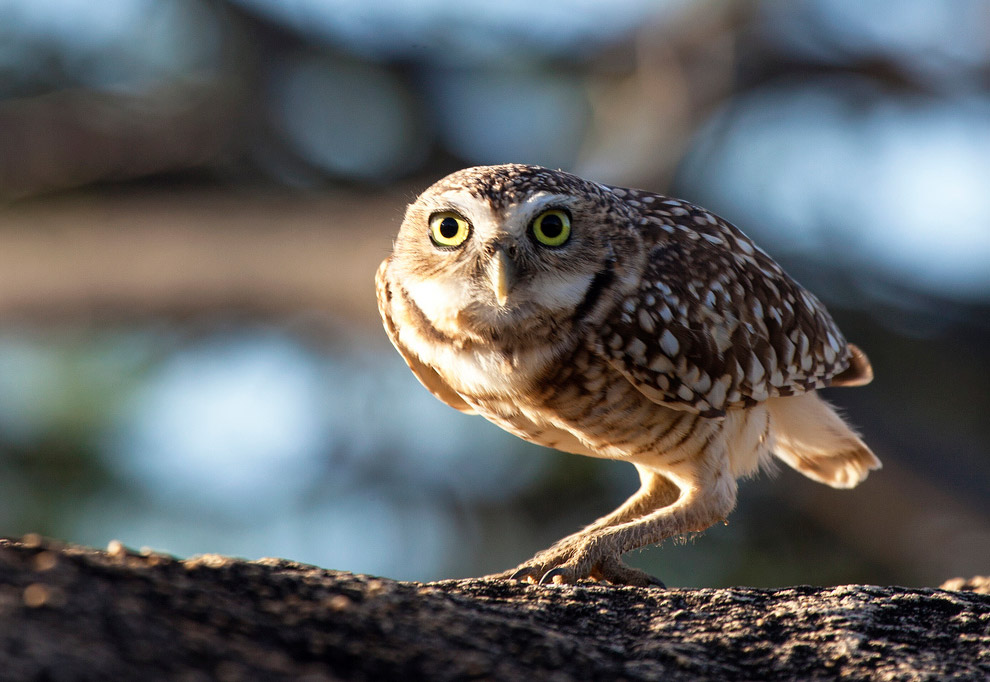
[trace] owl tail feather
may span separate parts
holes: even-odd
[[[881,462],[831,406],[820,398],[814,390],[797,396],[772,398],[767,401],[774,437],[773,454],[791,467],[812,479],[836,488],[852,488],[864,480],[871,470],[881,468]]]

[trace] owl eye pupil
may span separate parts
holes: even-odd
[[[457,220],[451,217],[446,217],[441,222],[439,226],[439,231],[442,236],[447,239],[452,239],[457,235],[459,228]]]
[[[550,209],[537,216],[530,226],[530,236],[541,246],[552,248],[561,247],[568,241],[571,233],[571,223],[569,214],[561,209]]]
[[[550,239],[554,239],[560,236],[563,230],[563,224],[559,216],[551,214],[544,217],[540,225],[541,230],[546,237]]]

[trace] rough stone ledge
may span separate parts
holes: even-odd
[[[106,552],[29,537],[0,541],[0,677],[5,680],[137,680],[142,679],[247,680],[639,680],[872,679],[877,680],[990,679],[990,593],[990,579],[949,581],[953,590],[866,586],[704,589],[642,589],[589,585],[544,587],[474,580],[410,583],[328,570],[277,559],[246,561],[211,555],[181,561],[158,553],[130,551],[113,542]]]

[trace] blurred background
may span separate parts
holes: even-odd
[[[0,0],[0,535],[35,532],[101,547],[111,539],[185,556],[208,551],[247,557],[279,556],[332,568],[409,579],[463,577],[504,570],[616,506],[638,486],[632,466],[541,450],[443,405],[418,384],[382,332],[372,290],[375,267],[388,252],[406,204],[435,179],[462,166],[513,161],[558,167],[598,181],[674,194],[705,206],[735,222],[827,303],[848,337],[869,352],[878,379],[867,388],[830,391],[885,464],[854,492],[834,491],[786,470],[745,481],[731,522],[694,539],[633,553],[629,561],[679,586],[887,583],[926,585],[990,571],[990,3],[977,0],[616,1],[342,0]]]

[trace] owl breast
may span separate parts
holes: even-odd
[[[683,436],[696,420],[693,415],[665,407],[652,402],[592,351],[582,345],[542,367],[542,372],[523,377],[503,367],[504,375],[513,378],[505,382],[482,376],[475,385],[486,389],[478,392],[463,381],[461,395],[481,415],[516,435],[537,444],[576,454],[654,464],[659,453],[658,446],[664,437]],[[457,381],[448,367],[441,371],[447,381]]]
[[[554,362],[554,350],[542,347],[525,349],[515,348],[496,349],[469,342],[463,347],[452,346],[431,355],[427,362],[432,365],[451,387],[468,400],[491,398],[513,400],[530,391],[541,375],[547,372]]]

